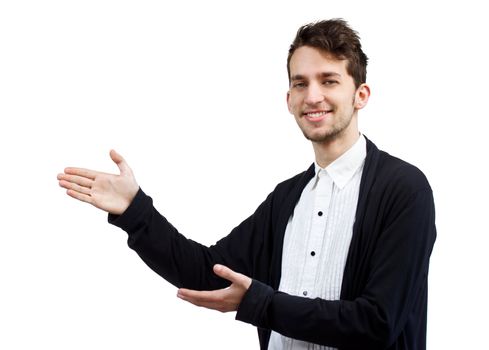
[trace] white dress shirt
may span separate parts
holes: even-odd
[[[356,143],[346,152],[324,169],[315,164],[316,174],[305,187],[291,217],[288,222],[285,233],[283,249],[281,276],[279,290],[292,295],[329,300],[339,300],[344,269],[350,244],[358,199],[360,183],[366,154],[366,140],[361,134]],[[289,338],[272,331],[268,350],[334,349]]]

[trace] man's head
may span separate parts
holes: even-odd
[[[287,65],[289,80],[290,82],[290,61],[293,54],[297,49],[303,46],[309,46],[325,52],[337,59],[347,61],[347,72],[352,76],[357,87],[366,82],[366,71],[368,58],[362,50],[358,33],[351,29],[345,21],[341,19],[331,19],[308,24],[303,26],[299,29],[293,42],[290,47],[287,60]]]
[[[347,26],[343,20],[330,20],[304,26],[299,30],[296,38],[291,46],[288,59],[289,89],[287,95],[288,109],[294,116],[305,137],[317,145],[322,144],[328,144],[335,140],[345,145],[352,144],[358,137],[358,131],[357,112],[367,104],[370,94],[370,87],[365,83],[367,58],[362,51],[357,34]]]

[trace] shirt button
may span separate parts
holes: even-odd
[[[307,291],[303,291],[303,295],[306,296],[307,296],[308,292]]]
[[[322,216],[323,214],[322,210],[321,212],[320,210],[318,213],[318,216]]]
[[[310,252],[311,256],[315,256],[316,255],[315,251],[311,251],[311,254]]]

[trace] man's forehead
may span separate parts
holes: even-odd
[[[301,73],[302,70],[316,70],[326,72],[335,72],[341,74],[342,72],[346,72],[347,60],[339,58],[327,51],[308,46],[302,46],[293,53],[291,57],[290,64],[291,76],[305,73]]]

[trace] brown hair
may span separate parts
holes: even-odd
[[[366,70],[368,58],[362,50],[359,36],[357,32],[350,28],[346,21],[342,19],[331,19],[307,24],[299,28],[295,38],[290,47],[287,60],[287,68],[290,83],[290,61],[292,56],[296,49],[303,46],[310,46],[324,51],[332,55],[338,59],[347,59],[347,72],[352,76],[357,87],[366,82]]]

